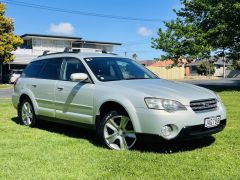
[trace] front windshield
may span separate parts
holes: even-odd
[[[134,61],[130,59],[125,58],[105,57],[95,57],[93,58],[85,58],[85,60],[88,65],[98,80],[103,81],[114,81],[121,80],[142,79],[155,79],[158,77],[155,75],[150,71],[141,65]]]

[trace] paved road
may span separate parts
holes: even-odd
[[[240,78],[232,78],[230,79],[209,80],[183,80],[180,82],[184,82],[201,86],[209,88],[227,88],[236,89],[240,89]],[[7,89],[0,89],[0,98],[11,98],[11,95],[13,91],[12,87]]]
[[[12,92],[13,92],[13,88],[8,88],[6,89],[0,89],[0,98],[11,98]]]
[[[233,88],[240,89],[240,78],[228,78],[226,79],[210,80],[185,80],[181,81],[184,82],[197,85],[209,88],[228,88],[235,89]]]

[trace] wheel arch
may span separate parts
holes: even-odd
[[[131,120],[133,125],[136,132],[140,131],[140,127],[138,119],[135,108],[130,102],[129,100],[125,100],[124,102],[112,99],[107,99],[109,100],[106,100],[101,103],[100,104],[97,109],[95,123],[96,128],[98,128],[98,126],[104,116],[108,112],[112,110],[114,110],[114,108],[120,108],[121,111],[125,112],[129,116]]]
[[[24,99],[28,99],[31,100],[29,96],[26,94],[22,94],[19,99],[19,105]]]
[[[18,109],[21,103],[24,99],[29,99],[31,102],[33,106],[35,114],[37,115],[38,113],[37,108],[37,104],[33,97],[34,96],[29,93],[25,92],[23,92],[20,96],[19,98]]]

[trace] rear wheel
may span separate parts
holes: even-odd
[[[112,111],[106,115],[105,118],[104,117],[100,126],[100,134],[103,145],[110,149],[119,150],[127,150],[133,148],[133,147],[136,143],[137,137],[136,139],[136,134],[131,120],[128,115],[127,115],[123,113],[119,113],[116,111]]]
[[[26,99],[22,101],[19,107],[18,112],[19,119],[21,124],[27,126],[32,127],[36,125],[36,118],[33,106],[30,100],[28,99]]]

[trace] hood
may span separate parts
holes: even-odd
[[[113,87],[115,86],[119,88],[126,88],[130,90],[135,90],[135,92],[139,92],[143,93],[148,97],[152,97],[176,100],[184,104],[185,105],[189,105],[189,102],[193,100],[207,99],[212,98],[216,98],[216,97],[215,93],[205,88],[200,87],[198,86],[180,82],[177,82],[160,79],[140,79],[138,80],[128,80],[116,81],[108,82],[107,84]]]

